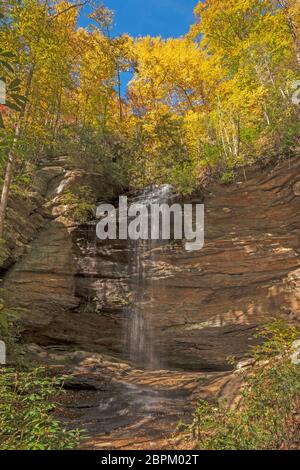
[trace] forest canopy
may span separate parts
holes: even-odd
[[[183,193],[191,193],[211,172],[216,172],[225,182],[231,180],[234,168],[276,154],[287,155],[296,148],[299,131],[299,107],[292,98],[300,73],[300,0],[206,0],[198,4],[195,10],[195,20],[186,36],[177,38],[114,36],[112,32],[114,14],[100,2],[47,0],[11,0],[2,2],[0,8],[0,77],[6,84],[6,103],[0,105],[0,144],[2,175],[4,180],[9,158],[13,160],[14,172],[10,178],[20,178],[47,156],[69,154],[78,164],[100,166],[113,173],[127,187],[137,187],[152,183],[171,183]],[[121,77],[123,71],[132,71],[133,77],[129,83],[126,97],[121,95]],[[87,4],[90,10],[88,26],[79,28],[78,18]]]

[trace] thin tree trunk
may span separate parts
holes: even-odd
[[[232,119],[233,131],[233,144],[234,154],[236,158],[238,158],[240,153],[240,120],[239,117],[237,121],[235,124],[234,119]]]
[[[224,132],[226,140],[228,145],[229,153],[232,154],[233,154],[233,151],[231,145],[230,139],[228,134],[227,129],[224,123]]]
[[[34,62],[30,68],[25,90],[25,96],[26,100],[25,105],[23,109],[20,113],[18,119],[13,143],[8,155],[8,159],[5,171],[5,174],[0,203],[0,238],[4,237],[3,236],[5,219],[7,207],[14,167],[15,159],[15,155],[16,145],[18,140],[20,136],[22,122],[26,119],[28,105],[27,105],[30,94],[32,82],[36,65]]]
[[[32,83],[33,80],[36,67],[36,63],[33,63],[30,68],[29,73],[26,84],[25,92],[24,96],[26,100],[24,110],[21,112],[20,117],[20,122],[24,117],[24,122],[28,121],[27,120],[29,108],[28,103],[27,105],[31,91]]]
[[[9,195],[11,182],[12,181],[13,173],[15,158],[15,154],[16,144],[20,134],[20,118],[16,128],[14,141],[12,147],[9,152],[8,159],[5,171],[5,175],[2,192],[1,196],[0,209],[0,238],[3,238],[4,226]]]
[[[266,104],[264,102],[264,115],[268,126],[272,125],[271,124],[271,121],[269,116]]]
[[[221,137],[222,143],[224,154],[224,159],[226,163],[227,160],[227,151],[225,142],[223,132],[221,128]]]
[[[59,92],[59,94],[56,109],[54,117],[53,130],[53,139],[55,140],[57,136],[58,132],[60,118],[61,114],[62,96],[63,89],[61,84]]]
[[[121,83],[120,70],[118,66],[117,70],[118,84],[118,93],[119,107],[119,111],[120,121],[122,124],[123,118],[122,99],[121,96]]]

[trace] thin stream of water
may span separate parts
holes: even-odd
[[[128,323],[127,321],[126,342],[130,359],[134,364],[145,369],[154,370],[163,367],[163,362],[156,344],[155,351],[153,337],[154,333],[153,322],[151,315],[141,308],[145,298],[145,287],[151,287],[152,281],[145,265],[145,255],[147,255],[147,262],[151,265],[152,251],[154,248],[163,244],[163,240],[152,240],[150,236],[148,240],[128,241],[129,255],[128,270],[130,278],[132,297],[131,305],[127,309]],[[149,207],[152,204],[157,203],[161,204],[169,201],[172,195],[172,191],[170,185],[166,185],[158,187],[147,188],[131,202]],[[149,212],[149,227],[151,226],[150,211]]]

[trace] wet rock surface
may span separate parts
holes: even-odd
[[[160,449],[189,448],[195,444],[184,440],[184,435],[178,436],[179,421],[189,423],[199,398],[213,402],[219,398],[226,398],[229,403],[233,401],[241,384],[241,375],[237,373],[217,372],[206,373],[196,372],[183,372],[164,370],[147,371],[135,368],[132,364],[103,355],[81,351],[59,350],[50,346],[46,348],[29,345],[29,350],[38,362],[47,365],[51,364],[57,374],[73,375],[66,381],[67,394],[62,397],[62,404],[57,415],[67,426],[85,429],[85,436],[79,448],[96,450],[107,449]],[[79,384],[78,388],[73,388],[73,384]],[[68,387],[71,380],[71,389]]]
[[[75,425],[83,425],[93,437],[84,445],[89,448],[164,448],[170,446],[170,436],[180,418],[190,416],[199,397],[213,398],[221,394],[231,397],[239,380],[230,372],[229,355],[242,361],[254,341],[253,334],[257,326],[275,316],[281,316],[295,322],[299,321],[300,283],[299,198],[300,158],[265,169],[255,168],[247,170],[247,181],[242,180],[227,186],[213,182],[205,191],[205,245],[202,251],[186,252],[181,241],[135,248],[126,242],[100,242],[95,235],[95,224],[78,227],[64,217],[57,192],[62,183],[62,170],[47,170],[51,178],[47,211],[52,212],[52,219],[47,219],[24,256],[6,275],[4,286],[10,293],[10,304],[27,309],[22,318],[22,338],[25,343],[33,343],[28,353],[42,362],[69,364],[73,373],[80,377],[77,384],[93,382],[95,389],[72,391],[75,409],[67,408]],[[143,336],[142,341],[145,354],[151,361],[133,362],[128,331],[134,326]],[[101,383],[108,389],[98,389],[97,374]],[[138,322],[133,324],[133,316],[138,312]],[[68,186],[74,176],[67,175]]]

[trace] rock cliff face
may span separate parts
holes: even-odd
[[[186,252],[181,241],[161,244],[122,242],[100,242],[95,235],[95,223],[79,226],[68,219],[62,195],[66,189],[76,192],[82,186],[89,186],[99,200],[113,200],[120,192],[109,184],[103,175],[69,169],[64,158],[47,164],[37,173],[34,192],[28,201],[13,199],[10,204],[8,230],[10,251],[4,266],[7,270],[4,279],[10,305],[25,308],[21,319],[23,347],[29,358],[61,368],[74,377],[66,386],[68,390],[63,416],[74,424],[88,430],[90,438],[83,446],[90,449],[157,449],[192,446],[170,439],[179,419],[189,420],[199,398],[211,400],[221,397],[234,402],[242,380],[239,371],[231,372],[227,356],[243,358],[254,341],[253,336],[256,326],[277,316],[299,323],[300,283],[300,217],[300,157],[263,169],[257,167],[247,170],[247,177],[227,186],[212,181],[205,193],[205,245],[202,251]]]
[[[22,318],[23,341],[49,347],[63,347],[70,350],[82,350],[129,359],[128,332],[132,310],[130,303],[139,288],[139,310],[145,320],[145,342],[150,342],[162,368],[201,371],[222,371],[228,369],[227,356],[243,357],[253,342],[253,331],[258,324],[278,315],[295,320],[299,319],[300,285],[300,244],[299,239],[300,217],[300,159],[296,158],[266,169],[254,168],[247,170],[247,179],[228,185],[213,183],[207,188],[205,196],[205,248],[198,252],[186,252],[181,242],[146,248],[139,254],[138,265],[142,265],[143,276],[136,282],[139,276],[132,262],[133,250],[126,242],[105,243],[96,240],[94,224],[78,227],[65,218],[60,196],[64,188],[73,188],[81,185],[90,186],[100,200],[110,199],[118,193],[106,185],[103,176],[66,169],[61,161],[41,169],[37,176],[36,186],[45,199],[44,205],[40,205],[38,220],[34,226],[39,228],[26,252],[5,277],[4,287],[8,290],[11,304],[27,309]]]

